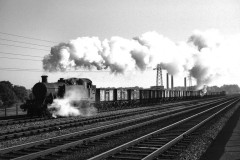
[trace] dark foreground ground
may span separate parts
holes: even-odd
[[[205,154],[199,159],[202,160],[240,160],[240,108],[238,108],[231,118],[229,120],[224,127],[210,146],[207,150]]]

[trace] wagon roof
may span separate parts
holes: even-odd
[[[72,79],[77,80],[81,80],[88,83],[90,82],[91,84],[92,82],[90,79],[86,78],[69,78],[64,80],[74,80]]]

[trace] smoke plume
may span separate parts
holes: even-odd
[[[212,29],[204,32],[195,30],[186,42],[180,42],[176,43],[154,31],[145,33],[132,39],[127,39],[120,37],[114,37],[101,41],[96,37],[80,37],[67,43],[61,43],[58,45],[51,48],[51,53],[43,58],[43,67],[45,71],[54,72],[60,71],[64,72],[70,69],[86,68],[90,69],[95,67],[99,70],[104,69],[109,69],[111,73],[119,74],[123,74],[127,71],[134,71],[136,70],[143,71],[150,67],[156,67],[157,64],[161,64],[162,68],[167,70],[170,74],[175,75],[180,74],[186,76],[190,74],[198,82],[198,88],[203,87],[203,85],[211,82],[215,79],[229,74],[229,70],[234,72],[239,65],[236,55],[239,54],[240,48],[238,44],[240,35],[228,37],[223,36],[216,30]]]
[[[207,86],[205,84],[202,89],[200,91],[200,96],[204,96],[207,92]]]
[[[97,109],[90,105],[86,103],[82,103],[81,100],[81,92],[77,89],[73,88],[73,89],[66,91],[66,92],[63,98],[60,98],[54,99],[53,103],[49,106],[48,107],[48,108],[52,114],[53,117],[62,116],[62,117],[75,116],[90,116],[96,114],[97,110]]]

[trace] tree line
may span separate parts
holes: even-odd
[[[28,99],[29,94],[29,90],[22,86],[14,85],[8,81],[0,81],[0,107],[4,105],[9,106],[15,103],[19,102],[23,102],[27,99]]]
[[[216,86],[207,86],[207,91],[210,92],[217,92],[226,91],[227,94],[231,94],[240,93],[240,89],[238,85],[234,84],[230,84],[232,85],[224,85],[220,87]],[[181,87],[183,86],[179,87],[174,87],[174,89],[179,90],[185,90],[185,87]],[[196,90],[196,86],[191,86],[193,87],[187,87],[187,90]]]
[[[230,85],[224,85],[220,87],[216,86],[207,87],[207,91],[215,92],[226,91],[227,94],[231,94],[240,93],[240,89],[238,85],[234,84]]]

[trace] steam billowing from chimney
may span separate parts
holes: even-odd
[[[109,69],[111,73],[119,74],[123,74],[127,71],[133,71],[138,70],[143,71],[150,67],[154,67],[158,64],[161,64],[162,69],[166,69],[169,74],[174,75],[178,74],[187,75],[191,73],[192,77],[196,79],[199,88],[216,78],[227,73],[234,68],[239,67],[238,58],[236,60],[236,55],[239,54],[240,48],[238,43],[240,40],[240,36],[226,37],[221,36],[217,30],[209,30],[205,32],[196,31],[190,36],[187,42],[182,42],[176,43],[154,31],[145,33],[138,37],[134,37],[133,39],[127,39],[119,37],[114,37],[101,41],[96,37],[80,37],[67,43],[61,43],[58,45],[51,48],[51,53],[43,58],[43,67],[45,71],[54,72],[60,71],[64,72],[70,69],[89,68],[97,68],[98,70]]]
[[[66,91],[64,97],[62,98],[57,98],[53,100],[53,103],[48,106],[48,108],[50,111],[53,117],[62,116],[62,117],[75,116],[89,116],[94,115],[97,113],[97,109],[89,104],[85,103],[81,103],[82,99],[82,94],[80,90],[76,88],[72,88],[71,90]]]

